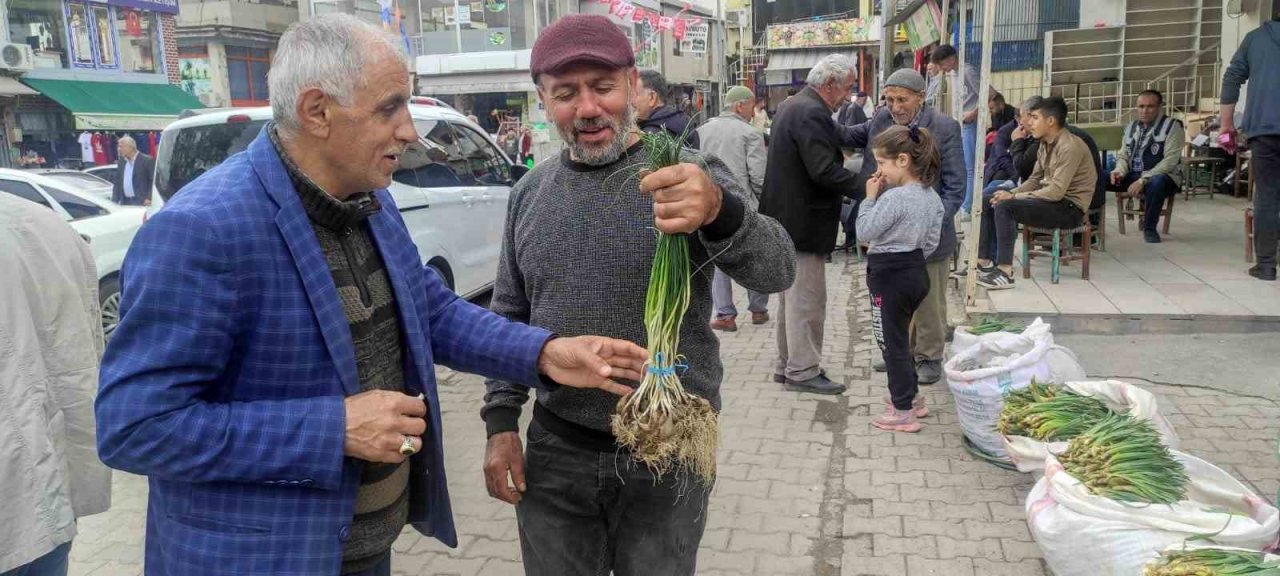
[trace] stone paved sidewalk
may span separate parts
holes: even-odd
[[[886,386],[884,375],[869,372],[874,346],[866,329],[867,303],[862,266],[838,254],[828,268],[829,310],[824,356],[829,376],[849,384],[849,391],[840,397],[820,397],[784,391],[771,381],[776,323],[760,326],[741,324],[738,332],[721,337],[726,370],[719,479],[709,507],[708,524],[699,557],[699,575],[1039,576],[1048,574],[1026,526],[1023,502],[1035,479],[1030,475],[1002,470],[970,457],[963,449],[951,397],[944,384],[923,388],[933,411],[922,434],[885,434],[869,426],[869,416],[879,409]],[[487,497],[481,470],[485,428],[477,415],[484,389],[479,378],[441,370],[447,465],[460,539],[459,548],[451,550],[408,529],[395,544],[395,574],[460,576],[522,574],[513,508]],[[1280,484],[1275,442],[1280,433],[1280,409],[1273,400],[1230,395],[1205,388],[1139,383],[1153,391],[1182,439],[1182,448],[1227,469],[1273,502]],[[72,554],[72,574],[140,575],[146,485],[140,478],[117,473],[112,511],[83,520]]]

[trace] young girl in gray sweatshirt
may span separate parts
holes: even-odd
[[[938,180],[941,162],[938,148],[928,129],[913,126],[892,126],[873,139],[872,147],[879,169],[866,184],[866,197],[860,206],[856,221],[857,239],[869,243],[867,282],[871,298],[874,337],[882,351],[888,374],[889,395],[885,397],[886,411],[871,421],[878,429],[902,432],[917,432],[922,428],[918,419],[929,415],[923,396],[918,395],[918,382],[909,340],[909,327],[912,316],[931,289],[925,260],[938,246],[944,212],[940,196],[931,186]]]

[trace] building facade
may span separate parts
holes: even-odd
[[[209,107],[259,106],[268,105],[267,72],[279,37],[299,16],[297,0],[181,0],[181,11],[177,17],[178,74],[180,87]]]
[[[178,88],[179,74],[176,34],[179,0],[2,0],[0,6],[5,14],[0,50],[0,102],[4,145],[0,147],[0,163],[6,166],[31,165],[43,158],[43,165],[115,162],[114,141],[126,134],[134,136],[144,151],[151,151],[155,134],[184,109],[202,106]],[[81,147],[81,138],[92,138],[92,147]]]

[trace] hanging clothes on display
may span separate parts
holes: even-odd
[[[103,165],[107,164],[107,158],[105,148],[104,135],[100,133],[95,133],[92,138],[93,148],[93,162],[97,165]]]
[[[117,159],[117,149],[118,139],[115,134],[104,134],[104,147],[107,158],[106,157],[107,163],[115,163]]]
[[[150,155],[154,157],[158,154],[158,146],[160,135],[160,133],[154,131],[149,133],[149,142],[151,150]]]
[[[80,146],[81,152],[81,160],[85,163],[93,163],[94,161],[93,135],[90,132],[86,131],[80,134],[77,140]]]

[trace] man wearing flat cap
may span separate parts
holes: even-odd
[[[726,164],[713,156],[686,150],[685,162],[648,173],[632,101],[640,85],[630,42],[607,17],[569,14],[542,32],[532,50],[531,72],[541,100],[567,147],[560,156],[539,164],[512,189],[492,310],[563,335],[594,333],[639,343],[645,342],[644,307],[656,241],[654,231],[689,235],[692,266],[691,299],[678,337],[687,368],[680,377],[684,388],[719,409],[722,372],[717,338],[710,327],[712,265],[748,289],[764,293],[779,292],[792,282],[794,259],[791,241],[778,223],[747,209],[746,192]],[[534,576],[620,575],[692,575],[708,511],[709,484],[680,468],[657,477],[616,442],[609,423],[618,399],[605,393],[538,390],[523,452],[517,420],[530,395],[528,385],[508,379],[490,379],[483,414],[489,435],[484,470],[490,496],[516,505],[525,573]]]
[[[877,172],[878,167],[869,144],[877,135],[894,125],[915,126],[930,130],[940,149],[942,164],[939,182],[930,183],[942,198],[945,210],[939,246],[927,261],[931,290],[915,313],[910,326],[910,341],[920,384],[932,384],[941,380],[947,321],[946,282],[949,272],[949,261],[957,248],[954,217],[964,200],[966,170],[959,123],[925,104],[926,81],[916,70],[900,69],[890,75],[883,90],[887,104],[867,123],[853,127],[837,125],[844,147],[864,150],[860,178],[863,182]],[[883,361],[877,361],[874,368],[883,371]]]

